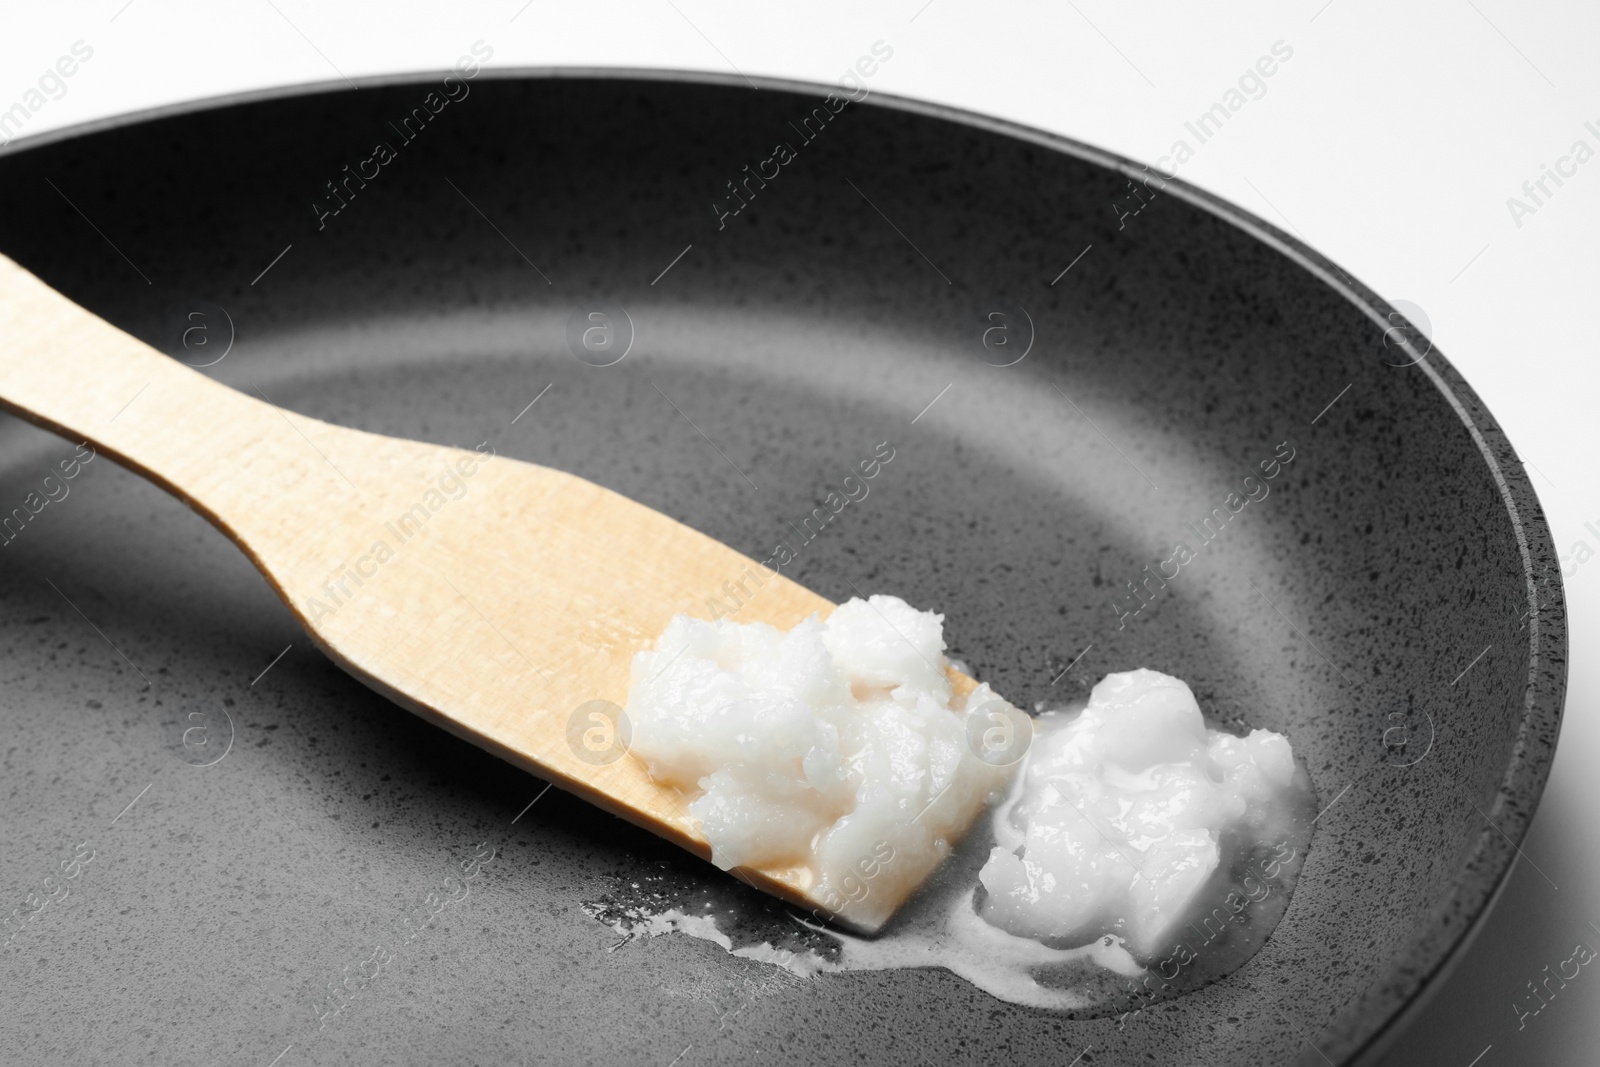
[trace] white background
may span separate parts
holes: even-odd
[[[1600,158],[1588,162],[1517,226],[1506,202],[1581,139],[1600,152],[1600,76],[1600,6],[1455,0],[1398,5],[1371,0],[1117,4],[1107,0],[1008,5],[952,0],[755,5],[703,0],[318,3],[307,0],[104,0],[43,5],[4,0],[0,16],[0,109],[10,108],[80,39],[94,54],[26,123],[23,136],[150,107],[266,87],[445,68],[479,38],[495,49],[490,66],[565,65],[682,68],[832,81],[881,38],[895,53],[872,78],[873,90],[953,104],[1054,131],[1153,163],[1199,116],[1278,40],[1294,50],[1266,87],[1179,170],[1181,177],[1234,201],[1305,239],[1390,300],[1406,299],[1425,310],[1433,338],[1491,407],[1528,463],[1563,554],[1581,540],[1600,554],[1600,484],[1594,476],[1594,303],[1600,263]],[[1594,847],[1600,804],[1599,662],[1590,655],[1600,619],[1600,563],[1568,564],[1572,662],[1566,723],[1554,772],[1519,868],[1484,934],[1394,1057],[1395,1064],[1592,1064],[1600,1053],[1600,976],[1585,971],[1520,1028],[1513,1001],[1531,1005],[1525,984],[1568,957],[1579,939],[1600,947],[1600,858]]]

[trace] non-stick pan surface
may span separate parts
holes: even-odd
[[[804,983],[682,934],[624,941],[589,912],[639,883],[727,887],[726,876],[407,715],[316,654],[239,551],[178,502],[100,458],[11,419],[0,425],[0,718],[7,937],[0,955],[0,1058],[9,1063],[788,1063],[1317,1064],[1371,1055],[1481,917],[1511,863],[1543,786],[1560,720],[1566,641],[1559,575],[1533,488],[1493,419],[1440,353],[1364,287],[1284,234],[1202,194],[1125,174],[1110,156],[1050,138],[924,107],[826,103],[823,88],[571,74],[402,83],[233,103],[62,137],[0,160],[0,248],[91,309],[214,376],[308,415],[389,434],[496,450],[592,478],[764,559],[883,441],[894,450],[869,492],[801,546],[791,574],[834,600],[884,590],[944,613],[953,653],[1023,707],[1076,699],[1104,672],[1148,665],[1186,678],[1215,719],[1287,733],[1325,805],[1287,915],[1260,953],[1230,978],[1127,1018],[1066,1018],[997,1001],[942,970],[827,975]],[[1131,594],[1183,542],[1196,555],[1146,603]],[[1245,478],[1286,449],[1294,456],[1253,500]],[[614,333],[582,343],[597,311]]]

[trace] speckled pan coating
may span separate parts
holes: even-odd
[[[174,352],[175,320],[207,301],[225,308],[237,337],[212,374],[302,412],[376,431],[498,450],[586,475],[762,557],[884,440],[897,450],[870,490],[801,551],[793,573],[828,596],[885,590],[945,612],[954,652],[1020,705],[1080,695],[1102,673],[1146,664],[1188,678],[1210,714],[1288,733],[1325,803],[1299,889],[1273,939],[1242,971],[1193,995],[1126,1019],[1070,1020],[997,1002],[943,972],[900,972],[774,985],[766,967],[682,937],[622,944],[579,908],[614,878],[664,869],[711,881],[724,876],[581,804],[542,785],[388,705],[315,655],[241,555],[177,502],[99,459],[0,550],[0,690],[5,908],[20,904],[83,845],[95,858],[0,951],[0,1058],[8,1062],[301,1063],[983,1063],[1098,1064],[1312,1064],[1368,1058],[1482,915],[1532,817],[1556,742],[1566,669],[1560,573],[1531,483],[1493,419],[1444,358],[1384,346],[1387,304],[1273,226],[1175,183],[1133,215],[1119,160],[1055,138],[917,105],[849,106],[807,143],[796,128],[821,100],[821,88],[566,73],[478,79],[407,144],[392,128],[434,88],[427,81],[232,103],[56,139],[0,159],[0,247],[96,312]],[[1285,441],[1296,458],[1121,629],[1110,601],[1175,547]],[[11,420],[0,426],[0,515],[21,504],[72,447]],[[568,317],[605,300],[627,308],[635,345],[617,366],[589,367],[566,349]],[[396,154],[321,230],[312,204],[383,138]],[[979,344],[991,310],[1022,308],[1033,346],[1009,368]],[[716,203],[783,140],[797,155],[719,230]],[[224,735],[232,747],[207,767],[182,742],[191,723]],[[468,882],[446,882],[482,841],[498,851]],[[346,985],[347,1007],[318,1028],[329,984]]]

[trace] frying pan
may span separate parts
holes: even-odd
[[[882,590],[944,613],[953,655],[1021,706],[1068,704],[1106,672],[1147,665],[1186,678],[1216,723],[1285,732],[1310,771],[1320,809],[1298,889],[1262,950],[1228,977],[1133,1015],[1067,1017],[999,1002],[943,970],[848,973],[801,981],[690,936],[624,937],[594,917],[640,897],[725,899],[758,934],[785,916],[717,871],[412,718],[342,674],[310,647],[252,568],[197,515],[123,471],[68,444],[11,419],[0,423],[0,516],[21,508],[0,546],[5,884],[16,905],[0,960],[0,1055],[9,1062],[312,1063],[469,1062],[581,1063],[926,1062],[1278,1064],[1371,1062],[1469,938],[1504,880],[1546,780],[1564,697],[1565,626],[1559,570],[1533,486],[1489,412],[1414,322],[1293,237],[1204,193],[1084,145],[968,114],[874,95],[847,105],[825,87],[651,72],[528,71],[473,80],[435,111],[438,76],[207,103],[51,136],[0,158],[0,248],[89,309],[210,374],[312,416],[388,434],[496,450],[592,478],[762,559],[884,442],[895,452],[862,498],[797,547],[794,576],[835,600]],[[1262,462],[1293,454],[1266,483]]]

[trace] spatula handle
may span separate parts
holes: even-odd
[[[13,261],[0,254],[0,407],[74,441],[83,441],[179,497],[231,535],[261,509],[261,500],[292,486],[291,498],[326,493],[336,497],[348,492],[335,471],[321,465],[309,440],[322,425],[220,384],[160,352],[77,305]]]

